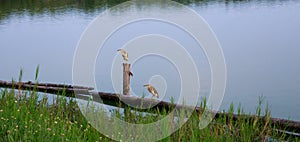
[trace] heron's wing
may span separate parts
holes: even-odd
[[[153,92],[153,94],[157,94],[158,96],[158,94],[157,90],[153,87],[152,86]]]
[[[128,53],[124,50],[121,50],[122,54],[126,56],[127,54]]]

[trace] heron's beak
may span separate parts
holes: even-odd
[[[145,87],[149,86],[146,84],[147,85],[142,85]]]
[[[120,49],[116,50],[119,51],[120,51]]]

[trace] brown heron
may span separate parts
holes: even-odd
[[[125,50],[121,49],[116,50],[119,51],[120,51],[124,60],[127,61],[128,61],[128,54]]]
[[[150,93],[154,96],[157,96],[155,97],[159,98],[158,92],[157,91],[154,87],[149,84],[147,84],[143,86],[148,88],[147,89],[149,92]]]

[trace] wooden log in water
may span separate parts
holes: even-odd
[[[123,63],[123,95],[130,96],[130,72],[131,74],[130,68],[130,64],[126,63]],[[124,110],[125,115],[126,113],[125,117],[129,117],[130,116],[130,112],[128,108],[127,110],[127,106]]]
[[[15,86],[22,85],[20,86],[25,85],[34,85],[38,86],[53,87],[68,88],[84,89],[90,90],[94,90],[94,88],[90,87],[78,86],[70,85],[62,84],[46,83],[36,83],[31,81],[23,82],[18,82],[6,81],[0,80],[0,86],[1,84],[0,88],[2,86],[13,86],[13,85]]]
[[[130,95],[130,72],[131,74],[130,68],[130,64],[126,63],[123,63],[123,94],[126,95]]]
[[[90,90],[94,90],[94,88],[90,87],[78,86],[62,84],[47,83],[34,83],[30,81],[26,82],[21,82],[24,84],[35,85],[39,86],[52,87],[68,88],[85,89]]]
[[[34,90],[39,92],[43,92],[47,93],[56,94],[60,93],[65,92],[66,95],[67,93],[69,97],[74,97],[74,91],[81,92],[85,93],[91,90],[93,90],[94,89],[90,87],[78,86],[67,85],[61,84],[43,83],[34,83],[30,81],[26,82],[18,82],[6,81],[0,80],[0,87],[7,88],[17,89],[26,90]]]
[[[99,92],[95,92],[88,95],[93,96],[94,101],[113,106],[118,107],[130,107],[136,110],[141,111],[151,110],[152,111],[159,110],[163,110],[170,111],[174,109],[178,110],[179,111],[183,109],[188,110],[186,109],[195,111],[199,114],[203,114],[203,109],[199,107],[192,107],[184,106],[176,104],[173,104],[169,102],[161,101],[153,99],[145,98],[141,98],[133,96],[129,96],[112,93]],[[290,131],[298,133],[300,133],[300,122],[296,121],[282,119],[276,118],[271,118],[270,123],[272,126],[276,126],[281,129],[286,131]],[[231,119],[235,121],[239,120],[240,118],[253,119],[259,119],[260,122],[265,122],[266,118],[261,116],[249,115],[244,115],[232,114],[220,112],[214,112],[215,116],[214,118],[220,118],[225,116],[226,119]],[[146,108],[153,105],[154,103],[155,105],[149,109],[137,109],[137,107]],[[79,95],[77,98],[83,99],[87,100],[84,97]],[[101,100],[98,99],[101,97]]]

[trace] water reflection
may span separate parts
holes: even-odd
[[[25,14],[32,16],[47,14],[51,15],[55,15],[72,11],[75,12],[75,11],[85,13],[93,13],[98,12],[117,5],[124,2],[129,0],[82,0],[78,1],[70,0],[56,1],[48,0],[50,1],[38,0],[24,0],[20,1],[12,0],[0,0],[0,22],[3,20],[16,15],[21,16]],[[267,6],[274,5],[279,5],[283,4],[287,2],[286,0],[266,1],[260,1],[254,0],[256,1],[242,0],[222,0],[224,1],[216,0],[173,0],[185,5],[193,6],[200,7],[198,6],[205,7],[203,6],[213,5],[217,4],[222,5],[240,7],[243,5],[269,5]],[[151,0],[147,3],[136,3],[136,7],[142,9],[146,5],[148,6],[154,4]],[[164,1],[161,1],[161,6],[163,6]],[[288,1],[294,1],[290,0]]]

